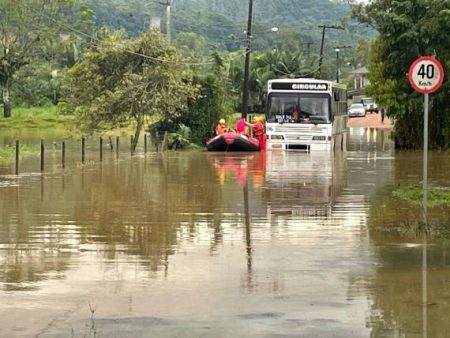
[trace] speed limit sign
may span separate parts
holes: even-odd
[[[433,57],[429,56],[424,56],[415,60],[411,65],[409,69],[408,75],[411,86],[413,87],[415,91],[423,94],[427,94],[432,93],[439,89],[442,84],[444,77],[444,72],[443,68],[441,64],[438,60]]]
[[[423,159],[423,178],[422,182],[423,184],[422,211],[424,223],[427,224],[428,184],[428,120],[429,98],[429,94],[438,90],[443,83],[444,75],[444,71],[440,62],[432,56],[424,56],[415,60],[410,66],[408,74],[409,82],[416,92],[424,94],[424,134],[423,138],[424,142]]]

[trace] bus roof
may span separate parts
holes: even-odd
[[[330,84],[334,87],[344,87],[345,89],[346,85],[345,84],[332,81],[312,78],[282,78],[278,79],[274,79],[268,80],[268,84],[273,83],[325,83]]]
[[[331,88],[335,88],[346,89],[346,86],[343,84],[330,81],[310,78],[294,78],[292,79],[273,79],[268,81],[268,90],[271,91],[277,90],[280,91],[289,91],[324,92],[330,92]]]
[[[324,82],[331,83],[331,81],[318,79],[310,78],[281,78],[279,79],[272,79],[268,81],[271,82],[311,82],[318,83]]]

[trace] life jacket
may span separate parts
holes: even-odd
[[[242,118],[236,122],[236,130],[239,134],[243,135],[247,135],[246,128],[245,120]]]
[[[220,124],[218,124],[215,129],[216,135],[222,135],[224,133],[229,131],[229,128],[226,126],[224,126]]]
[[[261,122],[257,122],[253,124],[253,133],[255,137],[257,137],[263,134],[264,134],[264,126]]]

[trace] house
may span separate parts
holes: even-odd
[[[367,77],[368,72],[367,67],[362,67],[354,70],[350,72],[353,78],[354,83],[353,84],[354,89],[348,90],[348,95],[350,99],[355,100],[356,97],[357,101],[360,98],[366,96],[365,89],[364,89],[370,82],[368,78]]]
[[[356,69],[350,73],[354,75],[354,89],[356,90],[363,89],[366,85],[370,83],[367,77],[368,72],[367,67],[363,67]]]

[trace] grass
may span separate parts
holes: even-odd
[[[408,185],[406,186],[402,186],[393,191],[393,196],[397,198],[407,202],[415,205],[419,205],[422,203],[423,193],[421,185]],[[450,188],[446,187],[437,187],[429,186],[428,191],[428,206],[431,207],[439,206],[450,205]]]
[[[40,154],[40,149],[38,145],[32,146],[21,144],[19,147],[19,158],[21,159],[25,157],[31,157],[29,156],[38,157]],[[15,146],[11,146],[7,147],[0,147],[0,163],[12,163],[15,158]]]
[[[14,130],[33,129],[72,129],[74,125],[74,120],[73,116],[63,115],[59,114],[57,106],[48,106],[44,107],[20,108],[13,109],[11,117],[7,118],[0,117],[0,130],[6,130],[10,131]]]

